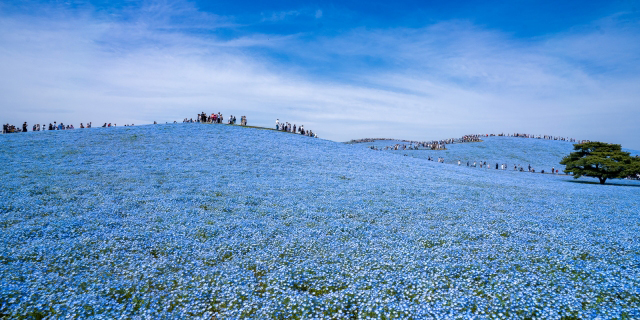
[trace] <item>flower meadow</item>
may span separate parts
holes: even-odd
[[[66,317],[203,318],[527,318],[640,318],[640,182],[621,180],[602,186],[586,179],[491,170],[477,170],[276,131],[210,124],[170,124],[146,126],[36,132],[0,136],[0,314],[12,318]]]
[[[387,152],[425,159],[429,157],[436,159],[440,157],[444,158],[445,163],[456,164],[459,159],[465,167],[468,160],[472,166],[474,161],[482,162],[486,161],[494,169],[496,163],[502,164],[506,163],[508,170],[513,170],[514,164],[526,168],[530,165],[539,173],[542,169],[549,173],[552,168],[559,169],[565,169],[559,163],[563,157],[574,151],[573,142],[515,137],[491,136],[482,138],[483,142],[459,143],[446,145],[447,150],[428,150],[424,149],[414,150],[381,150]],[[364,147],[374,146],[381,149],[387,146],[392,146],[396,144],[403,144],[410,145],[410,143],[397,140],[378,140],[371,142],[353,144]],[[622,149],[632,155],[640,154],[638,150]]]

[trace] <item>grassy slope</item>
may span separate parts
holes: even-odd
[[[549,173],[552,167],[557,169],[564,168],[559,163],[563,157],[573,151],[573,142],[536,139],[507,137],[485,137],[482,142],[447,145],[447,150],[392,150],[386,150],[389,152],[423,159],[443,157],[446,163],[456,163],[460,159],[465,167],[468,160],[472,165],[474,161],[482,162],[487,161],[494,169],[496,163],[502,164],[506,163],[512,171],[514,164],[522,166],[526,169],[529,164],[539,173],[541,169]],[[377,141],[365,143],[354,144],[363,147],[375,146],[379,148],[396,144],[409,144],[401,141]],[[625,149],[633,155],[640,154],[638,151]]]
[[[262,317],[286,314],[302,316],[378,316],[386,314],[442,317],[450,312],[462,315],[577,316],[639,316],[638,279],[640,183],[621,181],[605,186],[572,182],[571,178],[461,168],[328,141],[271,131],[218,125],[181,124],[33,133],[1,136],[0,205],[0,276],[0,312],[14,316],[22,314],[139,314],[179,316],[191,311],[196,316]]]

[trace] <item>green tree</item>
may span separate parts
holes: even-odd
[[[639,174],[640,176],[640,159],[637,155],[636,157],[632,157],[632,159],[631,164],[627,166],[627,168],[624,173],[623,171],[623,176],[628,177],[638,177]]]
[[[588,143],[574,144],[575,151],[564,157],[560,163],[566,166],[564,172],[568,174],[572,174],[576,179],[582,176],[595,177],[599,179],[600,184],[604,184],[607,179],[614,178],[623,178],[640,172],[640,160],[630,156],[630,153],[622,151],[620,145],[600,142],[586,142]]]

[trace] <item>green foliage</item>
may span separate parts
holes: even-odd
[[[586,142],[588,143],[574,144],[574,150],[577,150],[564,157],[560,163],[566,166],[564,172],[568,174],[572,174],[576,179],[582,176],[595,177],[599,179],[601,184],[604,184],[607,179],[614,178],[623,178],[640,173],[640,159],[631,157],[629,153],[621,150],[621,146],[617,144],[611,144],[600,142]]]
[[[626,170],[621,174],[626,177],[637,175],[640,174],[640,158],[638,157],[632,157],[632,160],[630,164],[626,166]]]

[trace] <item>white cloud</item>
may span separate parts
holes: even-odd
[[[640,115],[640,75],[635,70],[640,52],[637,27],[609,25],[604,33],[572,32],[533,41],[523,41],[460,21],[445,22],[419,29],[359,30],[336,37],[307,40],[297,36],[269,36],[254,34],[227,40],[185,32],[189,25],[174,16],[176,3],[148,8],[134,20],[117,20],[86,14],[73,15],[63,11],[48,17],[0,15],[0,110],[4,123],[86,122],[149,123],[153,121],[179,120],[202,111],[248,116],[251,124],[270,126],[275,118],[301,124],[318,132],[322,137],[341,141],[364,137],[393,137],[413,139],[437,139],[481,132],[514,132],[545,133],[621,143],[627,147],[639,149],[637,120]],[[232,19],[201,14],[200,28],[218,28]],[[295,64],[283,63],[270,57],[273,52],[291,57]],[[199,15],[188,7],[182,8],[190,15]],[[601,48],[593,43],[601,43],[616,50]],[[314,72],[317,67],[325,67],[328,71]]]
[[[296,10],[291,10],[289,11],[285,11],[266,13],[262,13],[263,19],[262,17],[262,21],[266,21],[275,22],[284,20],[288,18],[289,17],[293,17],[298,16],[302,13]]]

